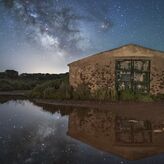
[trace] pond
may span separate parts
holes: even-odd
[[[163,151],[164,153],[164,143],[163,139],[164,135],[164,125],[162,120],[151,120],[134,118],[134,117],[126,115],[126,116],[103,109],[75,108],[71,107],[51,106],[42,106],[29,101],[30,100],[10,100],[0,104],[0,164],[7,164],[62,164],[105,164],[109,163],[116,164],[155,164],[163,164],[164,158]]]

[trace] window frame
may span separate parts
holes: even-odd
[[[117,92],[124,90],[126,90],[127,87],[125,85],[125,89],[120,90],[120,86],[121,82],[122,84],[126,82],[127,83],[129,83],[129,89],[133,91],[135,93],[149,93],[150,91],[150,78],[151,60],[149,59],[116,59],[115,62],[115,87]],[[142,62],[144,65],[144,62],[147,62],[148,66],[147,70],[140,70],[135,68],[135,62]],[[143,80],[143,82],[135,81],[135,74],[145,74],[147,79],[148,80]],[[130,74],[130,79],[129,81],[121,80],[121,74],[123,75],[124,72],[125,74],[125,76]],[[121,69],[121,63],[125,62],[129,62],[129,66],[128,69]],[[140,85],[144,88],[143,91],[135,89],[138,88],[135,86]],[[120,79],[119,77],[120,75]]]

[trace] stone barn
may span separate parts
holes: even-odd
[[[107,88],[117,92],[130,89],[136,93],[150,93],[155,95],[158,94],[164,94],[164,52],[159,51],[132,44],[130,44],[115,49],[99,53],[68,64],[69,68],[69,81],[71,86],[75,89],[81,85],[85,85],[89,87],[93,91],[102,88]]]

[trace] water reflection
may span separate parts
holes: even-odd
[[[151,121],[147,120],[131,120],[126,118],[122,118],[118,116],[116,116],[115,125],[115,142],[119,144],[132,145],[149,145],[153,143],[152,138],[152,125]]]
[[[159,122],[158,118],[154,118],[153,120],[146,120],[148,119],[142,120],[134,118],[126,114],[126,116],[122,116],[113,112],[109,112],[108,110],[98,109],[81,111],[80,113],[78,109],[72,112],[69,117],[69,124],[68,133],[70,136],[95,147],[101,150],[121,156],[129,160],[134,160],[143,158],[160,153],[164,152],[164,122],[162,121]]]
[[[134,112],[117,111],[106,109],[101,109],[79,108],[47,105],[35,104],[25,100],[14,101],[9,101],[0,105],[0,163],[19,163],[48,163],[56,164],[61,163],[81,164],[86,163],[91,164],[122,163],[135,163],[133,164],[142,163],[163,163],[164,159],[164,155],[157,155],[164,151],[164,113],[160,111],[160,118],[150,114],[141,118],[140,115],[135,116]]]

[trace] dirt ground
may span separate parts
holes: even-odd
[[[144,119],[157,120],[157,118],[160,122],[160,120],[164,120],[164,101],[158,102],[151,102],[147,103],[141,102],[106,102],[88,101],[83,101],[67,100],[63,100],[59,101],[51,100],[35,99],[34,102],[41,105],[45,105],[45,104],[54,106],[68,106],[76,108],[80,107],[89,108],[97,108],[105,110],[108,110],[117,114],[124,116],[129,115],[127,116],[134,117],[140,119]]]

